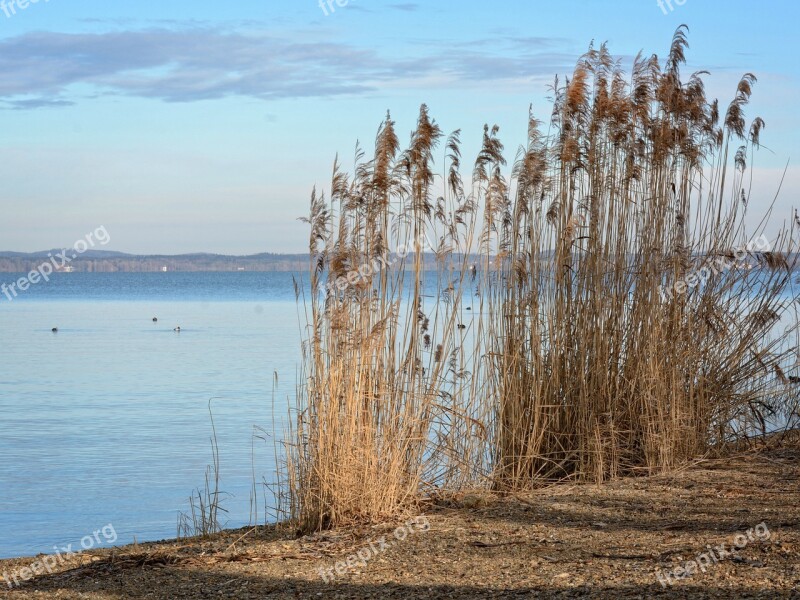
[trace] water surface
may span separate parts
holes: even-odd
[[[73,543],[111,522],[120,537],[116,544],[175,537],[177,512],[188,509],[188,494],[204,482],[205,468],[211,461],[209,402],[211,398],[220,452],[222,489],[230,494],[225,501],[228,527],[248,524],[253,480],[257,482],[259,522],[264,521],[265,488],[259,483],[274,480],[274,430],[283,428],[290,395],[294,395],[300,348],[300,332],[291,273],[238,273],[60,274],[27,290],[12,302],[0,296],[0,415],[0,558],[54,551],[52,546]],[[266,442],[253,435],[257,427],[271,433]],[[16,277],[0,273],[0,281],[10,283]]]

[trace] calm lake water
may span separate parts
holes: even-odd
[[[229,494],[222,505],[230,512],[222,518],[232,528],[250,523],[252,480],[257,480],[259,523],[264,521],[265,488],[259,483],[275,480],[274,436],[262,441],[265,431],[282,430],[298,376],[301,334],[291,273],[227,273],[59,274],[48,283],[38,283],[12,302],[0,295],[0,510],[0,557],[38,554],[71,543],[77,548],[82,537],[112,523],[119,537],[117,544],[175,537],[178,512],[189,509],[188,495],[203,484],[206,466],[212,462],[208,401],[211,397],[220,455],[221,489]],[[0,273],[0,281],[9,283],[17,277]]]
[[[205,469],[212,461],[208,405],[211,398],[220,456],[221,489],[225,492],[223,522],[229,528],[251,523],[251,493],[256,480],[258,523],[265,522],[265,505],[274,506],[273,499],[262,483],[275,481],[275,444],[281,438],[299,378],[301,330],[291,273],[234,273],[58,274],[48,283],[38,283],[10,303],[0,294],[0,510],[0,557],[32,555],[70,544],[77,549],[82,538],[111,523],[118,535],[116,545],[175,537],[178,513],[189,509],[188,495],[204,485]],[[0,274],[0,283],[15,281],[14,274]],[[477,314],[475,310],[463,314],[466,323]],[[795,298],[787,293],[787,304]]]

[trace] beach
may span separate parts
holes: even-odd
[[[725,458],[700,460],[674,473],[601,484],[559,484],[531,493],[500,496],[484,492],[464,493],[425,504],[407,518],[377,525],[337,529],[300,537],[289,528],[272,526],[228,531],[206,540],[172,541],[85,552],[61,567],[12,589],[1,581],[0,596],[9,600],[54,598],[76,600],[235,598],[614,598],[800,598],[800,440],[794,438],[769,448],[756,448]],[[38,560],[32,558],[0,561],[0,573],[15,573]],[[695,573],[678,579],[673,575],[692,561],[705,565]]]

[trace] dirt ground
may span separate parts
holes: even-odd
[[[793,443],[723,459],[703,460],[670,475],[616,481],[602,486],[563,484],[522,496],[506,497],[472,494],[425,508],[415,521],[329,532],[298,538],[288,531],[271,527],[227,532],[204,542],[146,544],[80,555],[51,574],[44,574],[10,590],[0,578],[0,597],[11,600],[57,598],[82,600],[240,598],[337,598],[571,598],[800,598],[800,444]],[[19,569],[37,562],[37,558],[0,561],[0,574],[19,574]],[[674,569],[687,566],[688,560],[697,562],[696,573],[684,578],[674,577]],[[738,544],[744,547],[728,555]]]

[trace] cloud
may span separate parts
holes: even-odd
[[[420,7],[420,5],[415,3],[397,3],[395,4],[390,4],[389,7],[398,10],[408,12],[416,12]]]
[[[500,39],[468,51],[448,52],[431,42],[414,58],[387,58],[370,49],[343,42],[305,40],[267,32],[247,34],[206,27],[182,29],[157,28],[99,33],[36,32],[0,40],[0,99],[8,108],[25,109],[71,105],[70,92],[75,85],[87,86],[97,94],[117,94],[179,103],[242,96],[263,100],[365,94],[404,80],[441,77],[451,86],[456,82],[470,83],[542,75],[550,76],[572,62],[574,57],[553,52],[545,38],[533,38],[527,42]]]
[[[71,106],[75,104],[73,101],[55,98],[54,99],[40,98],[29,99],[6,100],[6,109],[19,110],[27,110],[41,108],[55,108]]]

